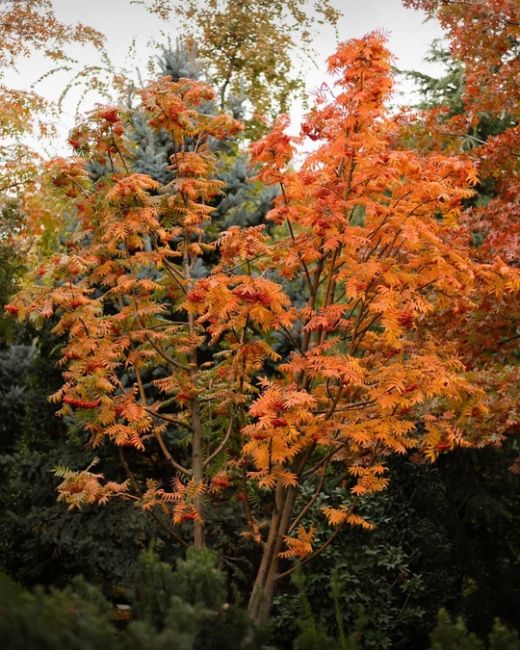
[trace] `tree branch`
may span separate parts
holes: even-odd
[[[223,439],[216,449],[207,457],[203,464],[203,467],[206,468],[211,462],[214,458],[218,456],[225,447],[230,438],[232,431],[233,419],[231,416],[228,428],[225,435]]]

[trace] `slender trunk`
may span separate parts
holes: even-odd
[[[257,625],[264,625],[268,620],[270,615],[278,579],[278,571],[280,560],[280,553],[282,549],[284,536],[288,533],[296,495],[296,488],[282,488],[279,484],[276,489],[275,507],[271,519],[268,537],[264,546],[264,550],[251,595],[248,608],[248,613],[252,621]]]
[[[274,506],[269,527],[268,537],[263,547],[263,553],[251,594],[248,607],[248,613],[252,621],[257,621],[265,593],[265,584],[272,560],[279,528],[280,520],[281,498],[281,487],[277,485]]]
[[[196,484],[202,483],[203,479],[203,463],[201,446],[202,442],[202,429],[198,399],[196,396],[191,402],[191,410],[193,431],[192,442],[192,463],[193,479]],[[202,549],[205,545],[203,521],[194,521],[194,544],[195,548]],[[203,520],[202,501],[200,497],[195,497],[194,506]]]
[[[194,482],[197,486],[203,483],[203,473],[204,467],[202,455],[202,426],[200,414],[200,404],[198,396],[196,395],[190,401],[190,407],[192,423],[192,474]],[[194,521],[194,547],[201,550],[205,545],[203,521],[203,516],[202,499],[196,496],[193,504],[201,519]],[[192,261],[189,254],[189,238],[185,230],[183,252],[183,258],[184,274],[188,289],[190,289],[192,280],[191,269]],[[194,346],[190,352],[189,356],[191,364],[190,375],[193,386],[195,385],[195,377],[197,369],[197,350]],[[193,314],[188,311],[188,326],[190,337],[193,341],[195,333],[195,328]],[[183,194],[184,205],[187,207],[186,197]]]

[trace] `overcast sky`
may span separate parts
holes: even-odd
[[[166,42],[168,36],[174,40],[178,34],[173,21],[169,24],[148,13],[143,7],[125,0],[53,0],[57,17],[66,22],[82,22],[98,29],[106,35],[106,50],[115,67],[130,66],[133,70],[138,66],[144,73],[146,61],[154,51],[150,41]],[[395,55],[395,65],[402,69],[414,69],[436,75],[440,72],[439,68],[425,63],[424,59],[431,41],[442,36],[440,26],[434,21],[426,21],[423,13],[404,8],[399,0],[333,0],[333,4],[343,12],[338,31],[339,41],[360,36],[375,29],[385,30],[389,36],[389,47]],[[303,70],[309,92],[315,90],[325,78],[325,58],[335,50],[336,36],[332,29],[316,34],[315,47],[318,54],[316,64],[306,63]],[[17,72],[11,71],[5,79],[8,84],[22,88],[27,88],[50,69],[49,63],[36,56],[29,61],[22,62]],[[64,109],[60,121],[60,139],[52,143],[50,154],[63,154],[67,133],[74,123],[74,113],[78,100],[78,94],[71,93],[64,104]],[[49,98],[56,99],[70,77],[70,72],[49,76],[36,85],[36,91]],[[73,48],[73,54],[81,63],[96,65],[99,61],[99,56],[92,48]],[[404,94],[393,101],[405,104],[410,98],[409,87],[403,86]],[[97,98],[92,96],[86,98],[81,107],[83,111],[91,108]],[[292,112],[292,120],[298,123],[302,108],[296,105]],[[134,38],[136,46],[135,58],[128,58],[128,52]]]

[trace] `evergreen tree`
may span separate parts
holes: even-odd
[[[484,645],[474,634],[469,633],[462,619],[459,618],[455,623],[452,623],[449,616],[445,610],[440,610],[439,615],[438,623],[431,635],[431,643],[430,650],[486,650]]]

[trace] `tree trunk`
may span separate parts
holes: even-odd
[[[248,614],[255,625],[260,626],[266,623],[269,619],[278,580],[278,571],[280,560],[280,553],[282,549],[284,537],[288,532],[296,496],[296,489],[292,487],[284,488],[278,485],[276,489],[275,504],[269,528],[268,537],[264,545],[264,550],[249,602],[248,609]]]
[[[200,417],[199,402],[196,396],[191,402],[191,408],[193,432],[192,443],[192,463],[193,479],[196,484],[202,483],[203,479],[203,463],[201,446],[202,442],[202,427]],[[194,525],[194,547],[198,549],[204,548],[205,544],[203,521],[195,520]],[[202,501],[200,497],[196,497],[193,505],[203,520]]]

